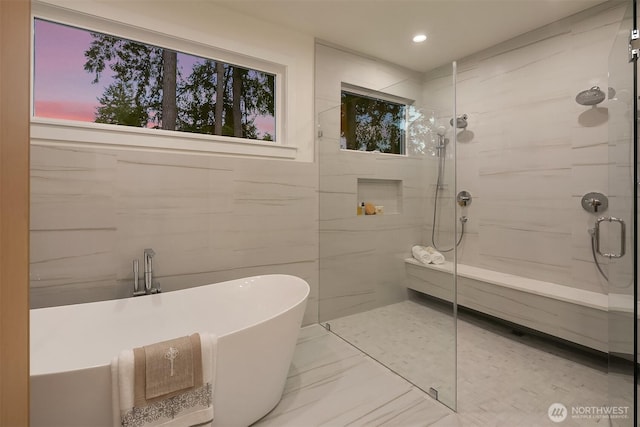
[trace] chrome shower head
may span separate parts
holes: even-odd
[[[456,123],[455,127],[461,129],[465,129],[468,125],[468,121],[467,123],[468,116],[467,114],[463,114],[456,119]],[[454,127],[454,122],[453,117],[450,121],[450,125]]]
[[[578,104],[586,106],[591,106],[596,105],[602,102],[606,98],[606,94],[597,86],[590,87],[591,88],[578,93],[575,99]]]

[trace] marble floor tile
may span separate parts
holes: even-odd
[[[331,330],[424,390],[435,386],[439,391],[441,400],[449,404],[457,385],[457,415],[442,420],[436,425],[523,426],[554,425],[547,416],[547,410],[552,403],[562,403],[569,408],[573,406],[606,406],[608,397],[607,361],[599,355],[578,351],[568,346],[533,335],[517,335],[508,327],[465,312],[459,313],[456,331],[453,326],[450,308],[420,299],[406,301],[331,321]],[[605,420],[567,420],[562,425],[601,425]],[[454,332],[457,332],[457,383],[454,378],[452,369]]]
[[[546,414],[550,404],[558,402],[567,406],[606,406],[609,389],[607,361],[602,357],[533,335],[517,335],[503,325],[465,313],[460,313],[457,326],[458,366],[457,390],[458,398],[458,412],[454,412],[431,398],[416,386],[411,371],[426,383],[439,384],[441,391],[446,385],[453,390],[453,380],[438,370],[438,361],[425,362],[439,339],[445,347],[451,345],[451,315],[440,307],[431,306],[423,301],[406,301],[331,321],[332,333],[317,325],[302,328],[282,399],[273,411],[253,425],[258,426],[306,427],[319,426],[340,427],[344,426],[523,427],[550,426],[609,426],[609,420],[601,418],[589,419],[568,418],[560,424],[553,423]],[[411,343],[417,345],[419,354],[410,354]],[[404,369],[403,373],[411,382],[398,375],[400,365]],[[627,426],[625,422],[614,425]]]
[[[395,372],[409,380],[424,391],[432,387],[438,391],[440,399],[447,405],[454,405],[455,361],[455,324],[450,311],[437,306],[428,307],[409,301],[398,303],[328,321],[334,332]]]
[[[253,426],[289,426],[294,427],[317,426],[426,426],[437,422],[452,414],[450,410],[431,399],[423,392],[344,341],[317,324],[302,329],[281,402]]]

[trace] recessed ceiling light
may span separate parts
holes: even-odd
[[[424,34],[419,34],[413,37],[413,42],[418,43],[424,42],[427,38],[428,37]]]

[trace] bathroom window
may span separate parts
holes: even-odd
[[[350,90],[341,90],[341,148],[350,150],[367,151],[378,151],[382,153],[401,154],[405,153],[406,124],[407,104],[391,101],[381,97],[361,94]]]
[[[94,123],[239,138],[270,143],[279,137],[276,124],[277,74],[119,37],[36,18],[34,24],[33,116],[39,118]]]

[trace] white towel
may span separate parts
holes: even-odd
[[[445,262],[445,258],[442,254],[432,247],[430,246],[429,246],[424,249],[430,254],[431,258],[431,262],[436,265],[439,265],[444,263]]]
[[[416,245],[412,247],[412,254],[414,258],[424,264],[430,264],[432,261],[432,257],[430,253],[423,247],[418,245]]]
[[[133,349],[123,351],[113,359],[111,365],[112,391],[113,425],[118,427],[141,426],[147,427],[156,426],[182,426],[211,425],[214,415],[213,398],[216,370],[216,354],[217,336],[200,332],[202,360],[203,386],[169,398],[155,402],[143,407],[134,407],[134,354]]]

